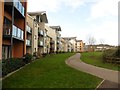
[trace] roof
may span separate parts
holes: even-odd
[[[78,37],[63,37],[61,38],[68,39],[76,39]]]
[[[50,28],[55,29],[59,31],[61,31],[61,27],[59,26],[50,26]]]
[[[47,12],[45,11],[41,11],[37,12],[27,12],[28,14],[32,16],[41,15]]]
[[[27,13],[31,16],[37,16],[37,15],[41,16],[42,21],[46,23],[48,23],[48,21],[47,16],[45,11],[40,11],[42,12],[29,12]]]
[[[77,40],[77,42],[82,42],[82,40]]]

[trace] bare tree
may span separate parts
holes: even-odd
[[[94,51],[95,46],[94,48],[94,46],[96,42],[96,38],[95,40],[94,36],[88,35],[87,42],[87,43],[89,47],[87,47],[91,50],[89,51]]]
[[[102,47],[102,51],[104,51],[104,46],[105,40],[104,39],[100,39],[100,43]]]

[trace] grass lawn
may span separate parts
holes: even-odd
[[[83,52],[85,53],[81,53],[81,60],[86,63],[100,67],[101,67],[114,70],[118,70],[118,65],[107,63],[103,63],[102,58],[102,52]]]
[[[19,71],[15,73],[9,77],[3,80],[3,88],[96,88],[96,86],[103,80],[99,78],[83,72],[81,72],[70,67],[65,64],[65,60],[72,55],[74,54],[72,53],[67,53],[65,54],[60,54],[49,56],[44,57],[46,58],[41,58],[41,60],[38,60],[26,66],[22,69]]]

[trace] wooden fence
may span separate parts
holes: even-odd
[[[120,66],[120,58],[110,57],[106,57],[105,60],[106,58],[106,62],[110,63],[119,64]]]

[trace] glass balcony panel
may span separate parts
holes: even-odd
[[[24,32],[22,30],[21,32],[21,39],[23,39],[23,36]]]
[[[20,38],[21,36],[21,31],[18,27],[18,33],[17,37]]]
[[[26,39],[28,40],[26,40],[26,45],[30,46],[31,44],[31,40]]]
[[[23,10],[21,12],[24,17],[24,9],[23,5],[21,10]]]
[[[14,25],[13,24],[12,36],[16,37],[23,40],[24,38],[24,32],[20,29],[18,28]]]
[[[13,0],[14,4],[14,5],[19,12],[24,16],[24,11],[25,11],[24,7],[23,7],[21,2],[18,0]]]
[[[13,25],[13,29],[12,34],[13,36],[17,36],[17,27]]]

